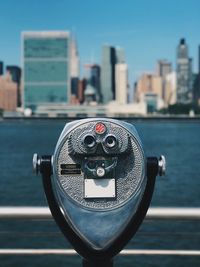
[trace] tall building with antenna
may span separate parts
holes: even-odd
[[[184,38],[182,38],[177,48],[177,102],[180,103],[190,103],[193,99],[193,84],[192,65],[192,60],[189,56],[188,47]]]

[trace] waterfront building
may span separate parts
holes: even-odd
[[[98,104],[102,103],[101,85],[101,67],[97,64],[84,64],[84,66],[85,76],[87,80],[87,84],[89,84],[94,88],[95,92],[95,100]]]
[[[193,77],[193,99],[194,103],[200,106],[200,44],[198,47],[198,73],[194,74]]]
[[[2,61],[0,61],[0,76],[3,75],[4,71],[4,66]]]
[[[80,73],[80,66],[79,68],[80,63],[78,50],[77,43],[75,37],[71,37],[70,43],[71,41],[70,54],[71,59],[70,62],[70,76],[73,77],[79,77]]]
[[[96,97],[96,91],[94,87],[89,83],[88,83],[84,92],[84,102],[87,106],[88,105],[92,104],[97,101],[95,99]]]
[[[106,104],[111,101],[115,99],[115,73],[116,55],[116,51],[114,47],[106,45],[103,46],[102,56],[101,75],[101,85],[102,99],[104,104]]]
[[[100,76],[101,78],[101,69],[99,65],[95,64],[91,65],[90,82],[90,83],[95,89],[95,98],[97,103],[102,103],[101,85]]]
[[[136,103],[140,102],[143,95],[148,92],[152,92],[152,75],[154,74],[148,73],[143,73],[135,84],[134,97]]]
[[[189,103],[192,101],[193,97],[192,85],[193,83],[192,70],[192,60],[189,56],[188,47],[185,41],[185,39],[181,39],[179,44],[177,48],[177,102],[180,103]]]
[[[35,113],[36,116],[40,116],[51,117],[55,118],[56,116],[61,117],[65,117],[63,118],[70,117],[84,118],[87,117],[122,117],[132,117],[136,115],[142,115],[142,116],[146,115],[147,111],[146,103],[142,102],[143,103],[136,103],[132,104],[120,105],[115,101],[113,101],[106,105],[97,105],[93,102],[90,102],[90,105],[61,105],[61,104],[50,107],[39,106]]]
[[[73,103],[76,98],[78,101],[78,87],[80,71],[79,71],[80,69],[79,64],[80,66],[79,56],[78,52],[77,43],[74,37],[71,37],[71,41],[70,58],[70,62],[71,64],[70,69],[71,87],[71,103]]]
[[[123,49],[119,47],[116,48],[108,45],[104,45],[103,48],[102,58],[101,73],[101,91],[103,103],[106,104],[110,102],[111,101],[116,100],[116,79],[116,64],[125,64],[125,56],[124,49]],[[126,93],[127,95],[127,89],[125,93],[124,91],[122,94]]]
[[[5,111],[16,111],[17,105],[17,83],[13,82],[12,79],[11,75],[8,73],[7,72],[4,76],[0,76],[0,109],[2,109]]]
[[[198,72],[197,74],[193,74],[193,99],[194,103],[198,105],[200,104],[200,99],[199,101],[200,97],[200,76]]]
[[[162,78],[158,75],[150,73],[143,73],[137,82],[136,91],[136,101],[139,102],[142,96],[143,99],[143,95],[147,93],[155,93],[159,96],[158,97],[162,98]]]
[[[147,104],[143,101],[139,103],[121,104],[120,105],[115,101],[113,101],[106,105],[106,108],[107,116],[112,117],[131,117],[137,115],[143,115],[143,116],[147,114]]]
[[[157,74],[163,78],[165,78],[167,74],[169,74],[172,70],[172,64],[166,60],[159,60],[157,63]]]
[[[176,72],[172,72],[166,75],[165,96],[165,103],[168,105],[172,105],[176,103],[177,101],[177,91],[176,93],[177,87],[177,83]]]
[[[100,104],[101,103],[102,103],[101,87],[101,83],[100,79],[101,69],[99,65],[95,64],[84,64],[84,76],[86,77],[87,83],[88,84],[89,84],[94,88],[95,92],[94,97],[95,97],[95,101]]]
[[[136,102],[143,102],[143,101],[147,103],[147,111],[151,113],[163,107],[164,107],[164,102],[162,98],[162,77],[156,74],[148,73],[144,73],[137,82],[135,92],[135,98]]]
[[[172,67],[171,63],[166,60],[159,60],[157,63],[157,73],[162,79],[162,97],[165,101],[166,96],[165,98],[166,90],[166,77],[170,72],[171,74],[172,68]]]
[[[198,55],[198,66],[199,64],[197,79],[197,88],[196,86],[197,90],[196,88],[197,94],[196,98],[195,96],[195,101],[200,107],[200,46],[199,44]]]
[[[200,46],[199,44],[198,51],[198,72],[200,76]]]
[[[83,104],[84,102],[84,92],[86,88],[87,82],[88,81],[84,78],[85,79],[79,80],[78,91],[78,100],[80,104]]]
[[[156,94],[157,94],[158,98],[161,100],[163,100],[163,90],[162,90],[163,88],[162,77],[161,77],[157,75],[152,75],[152,92]]]
[[[149,92],[145,94],[144,97],[144,102],[146,103],[147,107],[147,113],[153,113],[157,111],[158,107],[158,96],[157,94],[152,92]]]
[[[70,87],[70,36],[69,32],[61,31],[48,31],[42,32],[22,32],[22,64],[24,72],[23,75],[23,102],[24,108],[29,108],[34,111],[38,106],[43,105],[64,104],[69,103],[71,94]]]
[[[10,73],[13,82],[17,83],[17,106],[20,107],[21,105],[21,68],[17,66],[6,66],[6,71]]]
[[[116,101],[120,104],[127,104],[128,90],[128,68],[127,64],[123,63],[119,63],[115,65],[115,71],[116,83],[115,81],[116,87]]]
[[[72,99],[77,98],[78,92],[79,78],[77,77],[71,77],[71,101],[70,101],[72,104]]]

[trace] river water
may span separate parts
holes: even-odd
[[[147,156],[154,156],[165,155],[167,160],[167,173],[165,177],[158,177],[156,183],[155,190],[151,206],[156,207],[200,207],[200,121],[177,121],[179,120],[157,122],[152,120],[138,121],[128,121],[136,126],[143,142]],[[32,172],[32,153],[45,154],[52,154],[60,133],[66,122],[62,120],[6,120],[0,122],[0,206],[47,206],[44,195],[40,176],[35,176]],[[200,249],[200,222],[196,221],[145,221],[136,235],[129,243],[126,248],[141,249]],[[19,220],[8,221],[0,221],[0,248],[71,248],[60,232],[53,220],[34,221]],[[66,266],[77,267],[81,265],[80,256],[0,256],[0,267],[14,266],[47,267],[62,267]],[[120,256],[115,259],[115,267],[144,266],[200,266],[200,257],[154,256],[132,256],[124,257]]]

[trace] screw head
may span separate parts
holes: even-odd
[[[103,177],[105,174],[105,169],[101,167],[98,167],[96,171],[97,176],[99,177]]]
[[[164,176],[166,172],[166,161],[165,156],[161,155],[158,161],[158,173],[160,176]]]

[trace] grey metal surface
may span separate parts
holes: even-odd
[[[59,139],[52,159],[53,175],[52,180],[56,199],[63,213],[68,224],[77,236],[86,242],[87,246],[95,250],[102,250],[113,245],[115,241],[124,233],[139,208],[147,184],[146,167],[146,160],[140,139],[134,126],[126,122],[109,119],[97,118],[95,119],[85,119],[66,124],[66,125]],[[84,193],[85,189],[85,179],[100,179],[97,174],[97,170],[90,166],[95,163],[96,168],[100,166],[106,169],[104,178],[111,179],[115,179],[115,197],[107,197],[103,198],[97,195],[92,198],[86,198]],[[109,147],[106,141],[108,136],[114,136],[116,145]],[[102,132],[98,132],[99,124],[107,129]],[[90,170],[96,170],[95,172]]]

